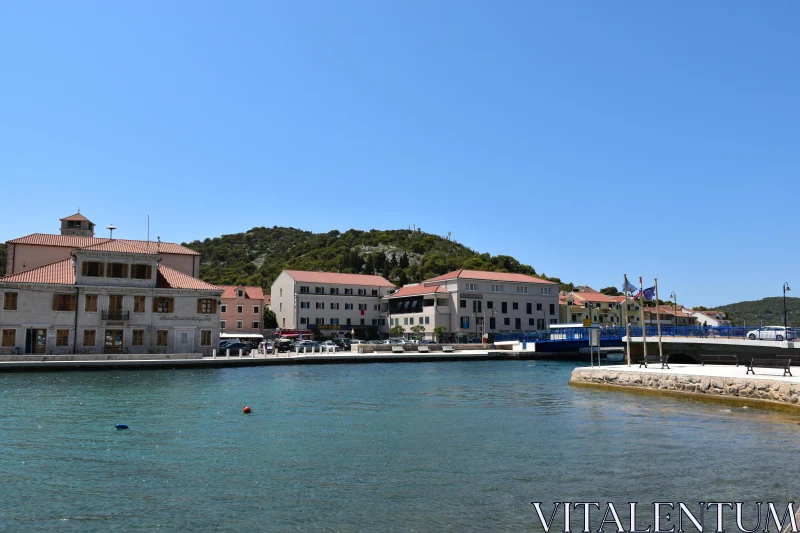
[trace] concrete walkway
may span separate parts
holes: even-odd
[[[755,374],[747,374],[746,365],[710,365],[688,364],[669,364],[670,369],[661,369],[660,363],[649,364],[647,368],[641,366],[637,363],[630,366],[624,365],[604,365],[598,368],[608,371],[640,373],[651,373],[657,375],[689,375],[701,377],[766,379],[772,381],[783,381],[800,384],[800,368],[792,368],[793,377],[783,375],[783,369],[754,367]],[[591,370],[591,367],[581,367],[580,370]],[[599,367],[595,366],[595,370]]]

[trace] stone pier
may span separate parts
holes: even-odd
[[[739,401],[751,403],[756,402],[770,404],[775,407],[783,406],[795,408],[800,408],[800,369],[794,369],[795,377],[781,376],[782,370],[772,368],[768,369],[755,368],[756,374],[746,375],[746,366],[671,364],[669,369],[663,369],[657,364],[644,369],[637,366],[618,365],[598,367],[581,367],[574,370],[569,384],[579,386],[590,386],[675,395],[690,395],[698,397]]]

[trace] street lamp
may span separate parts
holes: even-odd
[[[786,292],[791,290],[787,282],[786,281],[783,285],[783,295],[784,317],[784,327],[788,328],[787,316],[786,297]]]
[[[677,301],[676,294],[673,290],[668,297],[673,300],[674,304],[673,308],[674,314],[674,325],[677,329]],[[676,328],[675,333],[677,336],[677,330]]]

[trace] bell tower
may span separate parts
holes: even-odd
[[[85,217],[79,212],[68,217],[60,219],[61,223],[61,235],[71,235],[85,237],[94,237],[94,230],[95,224],[90,221]]]

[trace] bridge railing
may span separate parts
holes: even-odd
[[[778,335],[784,340],[800,339],[800,328],[790,328],[788,332],[778,331],[773,327],[722,326],[717,327],[689,326],[661,326],[661,337],[715,338],[777,340]],[[509,341],[530,342],[552,342],[589,341],[590,329],[600,329],[600,340],[622,340],[625,336],[625,328],[617,326],[608,326],[596,328],[573,328],[557,329],[546,332],[514,333],[499,333],[495,335],[495,342]],[[639,326],[630,328],[632,337],[641,337],[644,330],[648,340],[658,337],[658,327],[654,325],[649,325],[644,328]]]

